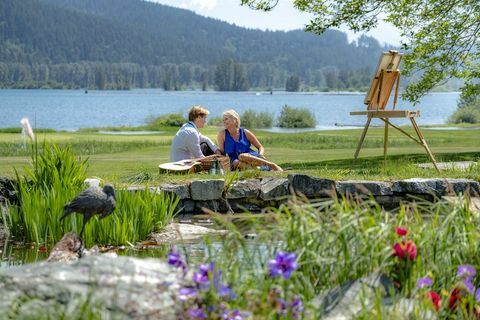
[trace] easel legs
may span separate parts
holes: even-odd
[[[386,163],[387,152],[388,138],[388,127],[389,125],[396,129],[419,144],[424,147],[428,156],[436,170],[440,172],[435,159],[421,131],[416,122],[414,117],[410,117],[410,120],[415,131],[418,137],[418,140],[407,132],[401,128],[389,122],[389,118],[379,118],[385,123],[384,132],[384,166]],[[369,116],[363,131],[355,153],[354,155],[354,159],[357,159],[364,140],[370,124],[372,118],[373,117]]]
[[[354,156],[354,159],[357,159],[359,153],[365,137],[367,132],[372,118],[370,117],[368,117],[366,124],[363,131],[359,142]]]
[[[435,159],[432,153],[429,148],[427,143],[423,135],[414,118],[412,117],[410,117],[410,119],[415,130],[418,136],[421,143],[425,149],[427,153],[437,172],[440,172]]]
[[[385,122],[384,120],[385,127],[384,128],[384,169],[386,165],[387,152],[388,138],[388,117]]]

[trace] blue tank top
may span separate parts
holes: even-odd
[[[248,153],[258,157],[259,153],[255,151],[251,150],[251,144],[248,139],[243,128],[239,128],[239,137],[238,141],[235,141],[226,128],[225,131],[225,136],[224,149],[225,153],[229,156],[231,163],[238,158],[239,154],[244,153]]]

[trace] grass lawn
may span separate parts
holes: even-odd
[[[383,159],[383,128],[370,128],[357,161],[353,161],[353,155],[361,133],[360,129],[349,130],[321,131],[302,133],[273,133],[257,130],[253,130],[266,148],[266,156],[291,172],[301,172],[338,180],[353,179],[387,179],[417,177],[464,177],[480,180],[480,169],[476,168],[468,171],[451,170],[443,171],[439,174],[433,170],[416,168],[415,163],[429,162],[422,147],[395,130],[389,130],[388,158],[385,167]],[[88,174],[116,182],[179,180],[205,177],[200,174],[185,176],[158,174],[158,164],[169,161],[170,144],[176,129],[168,128],[158,134],[140,135],[112,135],[86,131],[76,132],[50,132],[37,134],[38,141],[54,142],[64,147],[68,146],[83,159],[88,157],[89,162]],[[446,126],[444,130],[432,130],[424,128],[424,135],[438,161],[480,161],[480,128],[468,128],[468,130],[450,130]],[[21,173],[30,160],[30,144],[23,150],[21,134],[16,133],[0,133],[0,176],[15,176],[14,168]],[[215,140],[219,128],[209,127],[201,131]],[[407,131],[414,134],[410,127],[403,127]],[[275,173],[262,173],[262,175]]]

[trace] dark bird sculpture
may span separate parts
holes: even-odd
[[[64,206],[64,210],[60,220],[62,220],[73,212],[82,213],[83,215],[83,225],[80,234],[81,238],[86,224],[95,214],[101,214],[101,219],[105,218],[113,212],[116,206],[116,200],[115,191],[112,185],[108,184],[104,186],[103,190],[98,188],[89,188],[83,191],[75,198]]]

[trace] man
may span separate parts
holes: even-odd
[[[189,122],[185,123],[178,131],[173,139],[170,158],[172,162],[188,159],[195,159],[204,157],[215,153],[221,155],[221,153],[217,146],[213,143],[211,139],[201,134],[198,129],[203,128],[206,122],[206,118],[209,113],[208,110],[201,106],[193,106],[189,111],[188,116]]]

